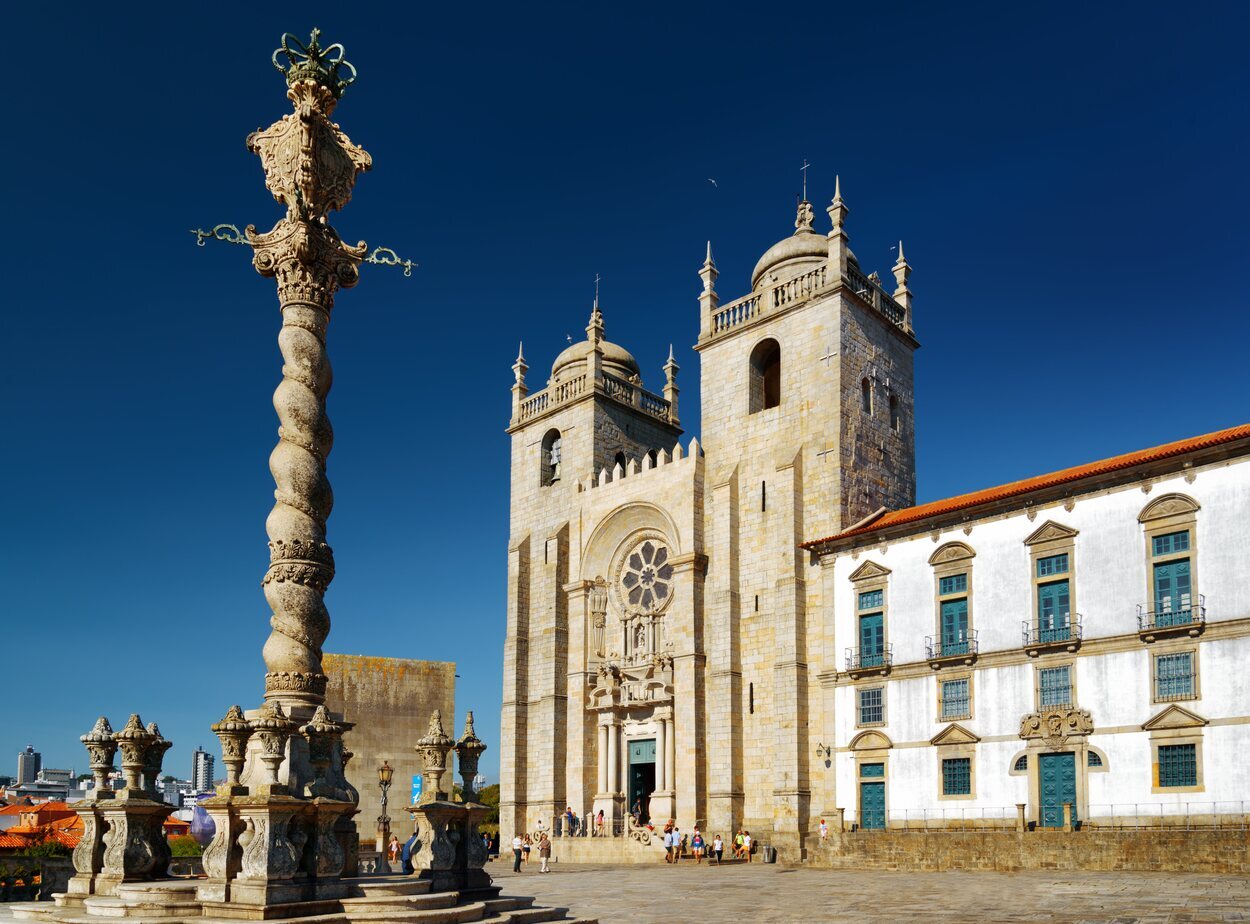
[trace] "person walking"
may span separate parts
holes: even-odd
[[[514,864],[513,869],[514,873],[519,873],[521,869],[524,842],[520,834],[516,834],[512,841],[512,848],[514,855]]]
[[[605,819],[604,809],[600,809],[596,816],[595,822],[596,836],[604,837]]]
[[[392,834],[387,848],[388,860],[391,864],[398,862],[400,853],[402,848],[396,835]]]
[[[523,853],[523,860],[527,865],[530,858],[533,842],[531,836],[527,834],[524,836],[522,849]],[[545,832],[540,832],[540,836],[545,836]]]
[[[678,827],[674,823],[673,832],[673,862],[677,863],[681,856],[683,845],[683,838]]]
[[[751,857],[753,842],[749,830],[743,832],[743,849],[747,862],[752,862]]]
[[[538,849],[540,860],[540,873],[546,873],[550,872],[549,865],[549,861],[551,854],[551,840],[544,834],[539,837]]]
[[[672,864],[672,844],[673,834],[671,830],[666,827],[663,836],[663,844],[665,851],[665,860],[666,864]]]
[[[692,850],[697,864],[701,864],[705,847],[703,838],[698,828],[695,828],[691,841]]]
[[[715,859],[717,865],[721,864],[723,857],[724,842],[721,836],[717,834],[712,843],[712,855]]]

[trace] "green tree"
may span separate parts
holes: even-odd
[[[485,820],[483,824],[492,825],[498,825],[500,816],[500,784],[496,783],[484,787],[478,794],[478,801],[491,809]]]
[[[203,851],[199,843],[192,837],[185,835],[169,837],[169,844],[171,851],[173,857],[192,857],[201,856]]]

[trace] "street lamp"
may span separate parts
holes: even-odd
[[[381,814],[378,818],[377,838],[376,847],[377,851],[385,858],[386,851],[390,833],[390,820],[387,813],[388,799],[388,793],[392,780],[394,771],[387,760],[378,769],[378,777],[381,793]]]

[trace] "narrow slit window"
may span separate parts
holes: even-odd
[[[866,377],[861,380],[861,408],[864,413],[870,415],[872,414],[872,390],[870,380]]]

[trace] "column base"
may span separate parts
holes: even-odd
[[[654,826],[661,827],[670,820],[677,820],[676,794],[672,789],[653,792],[649,799],[648,810],[651,822]]]

